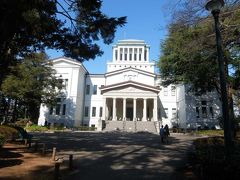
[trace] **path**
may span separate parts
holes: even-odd
[[[45,142],[50,150],[53,146],[58,148],[58,154],[62,154],[61,156],[68,154],[74,154],[74,171],[67,171],[63,166],[61,171],[62,173],[62,179],[69,179],[94,180],[98,179],[113,180],[132,180],[147,179],[151,180],[156,179],[183,179],[182,175],[183,175],[182,171],[186,163],[186,153],[191,149],[192,140],[196,137],[180,134],[171,134],[168,144],[161,144],[159,136],[147,133],[120,133],[116,132],[100,133],[89,133],[77,132],[73,133],[36,134],[35,136],[42,142]],[[40,172],[44,174],[53,171],[52,166],[48,167],[48,168],[43,164],[34,171],[31,172],[32,175]],[[24,166],[28,161],[20,162],[21,166],[13,166],[4,168],[0,168],[0,177],[4,174],[4,170],[12,171],[11,176],[14,176],[14,169]],[[48,156],[45,160],[51,158]],[[32,176],[28,176],[29,179]]]

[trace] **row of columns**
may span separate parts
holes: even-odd
[[[157,97],[155,97],[150,99],[153,99],[153,120],[156,121],[157,121]],[[143,98],[143,116],[142,121],[147,121],[147,98]],[[116,120],[117,120],[116,111],[116,97],[113,97],[113,112],[112,117],[113,115],[113,121]],[[137,103],[136,104],[137,98],[133,98],[133,120],[135,120],[137,119],[136,115],[137,111],[136,107]],[[123,114],[122,116],[124,121],[126,118],[126,102],[127,98],[123,98]],[[103,111],[103,117],[106,117],[106,98],[104,98]]]
[[[132,58],[131,61],[134,61],[134,55],[135,53],[137,57],[136,61],[146,61],[148,62],[149,60],[149,47],[138,48],[131,48],[132,50],[132,52],[130,53],[130,48],[122,47],[120,48],[114,48],[113,59],[115,61],[125,61],[123,60],[129,61],[130,59],[130,55],[131,53],[132,54]],[[120,54],[122,54],[122,60],[120,60]],[[125,59],[125,55],[126,53],[127,55],[127,59]],[[141,54],[141,60],[139,58],[139,54]],[[127,49],[127,54],[125,51],[125,49]],[[136,53],[135,49],[138,51]],[[122,49],[122,51],[119,50]],[[147,57],[146,58],[146,59],[143,58]],[[141,53],[140,52],[141,50]]]

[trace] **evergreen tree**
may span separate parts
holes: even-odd
[[[15,65],[18,59],[23,57],[27,54],[33,52],[42,51],[46,48],[62,50],[66,55],[81,61],[92,59],[103,53],[96,42],[100,40],[107,44],[112,43],[117,27],[125,25],[126,17],[114,18],[116,17],[109,17],[101,11],[102,1],[100,0],[31,0],[0,0],[0,17],[1,15],[0,25],[0,87],[4,78],[9,73],[9,67]]]
[[[9,108],[12,111],[13,121],[17,119],[20,116],[21,110],[27,110],[29,118],[35,122],[37,121],[39,114],[40,103],[50,104],[54,104],[57,96],[61,95],[62,83],[55,75],[55,71],[53,70],[49,61],[44,53],[33,53],[28,55],[27,55],[15,66],[11,67],[11,73],[7,76],[3,82],[2,87],[2,92],[4,96],[5,100],[10,100],[6,105],[12,104],[12,107],[8,108],[7,107],[6,116],[9,112]],[[26,113],[25,111],[21,113]]]

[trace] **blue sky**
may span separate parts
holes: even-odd
[[[89,72],[93,74],[101,74],[106,72],[106,63],[112,60],[112,45],[116,44],[118,40],[127,39],[137,39],[144,40],[150,47],[150,60],[158,60],[160,55],[160,43],[166,38],[167,32],[167,27],[166,29],[168,19],[169,19],[167,7],[169,0],[103,0],[102,10],[107,16],[114,17],[127,16],[127,24],[123,27],[117,29],[116,35],[113,43],[109,45],[99,44],[104,53],[101,57],[97,57],[96,59],[87,61],[83,63]],[[62,56],[63,53],[52,50],[47,52],[50,58],[54,58]]]

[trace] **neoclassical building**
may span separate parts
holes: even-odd
[[[58,102],[55,107],[51,107],[41,106],[40,115],[38,124],[43,126],[46,122],[50,123],[63,124],[66,126],[85,126],[96,127],[99,131],[104,130],[115,130],[117,129],[125,131],[141,131],[158,132],[160,124],[168,124],[170,127],[175,126],[179,126],[183,128],[192,128],[200,126],[214,126],[218,124],[217,118],[221,115],[219,108],[219,101],[217,94],[213,92],[197,97],[188,91],[188,86],[181,84],[164,87],[161,84],[161,77],[155,73],[155,64],[149,60],[150,47],[142,40],[133,40],[120,40],[113,48],[113,54],[112,61],[107,64],[107,72],[104,74],[89,74],[87,70],[82,63],[70,58],[63,57],[52,60],[53,66],[57,73],[57,77],[63,80],[65,87],[63,91],[63,96],[57,98]]]

